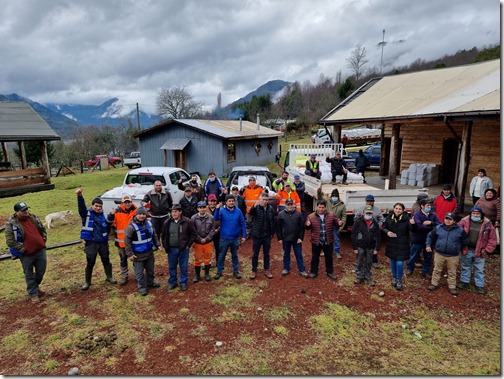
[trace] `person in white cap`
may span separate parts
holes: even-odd
[[[39,297],[45,294],[40,290],[39,286],[43,279],[47,266],[46,245],[47,235],[46,230],[38,217],[30,213],[28,205],[23,202],[19,202],[14,205],[14,215],[8,220],[5,229],[6,242],[14,259],[19,258],[21,261],[27,287],[27,292],[31,299],[32,303],[39,303]]]
[[[108,221],[115,225],[115,245],[118,249],[120,260],[120,275],[119,284],[122,285],[126,284],[128,280],[128,260],[125,251],[124,235],[126,227],[128,226],[136,214],[137,206],[132,202],[132,198],[128,195],[124,195],[121,200],[121,204],[117,207],[111,210],[107,217]]]

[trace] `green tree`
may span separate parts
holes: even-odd
[[[347,78],[344,83],[340,86],[337,92],[338,92],[338,95],[342,100],[346,98],[355,88],[353,83],[350,78]]]
[[[24,141],[24,147],[27,164],[32,164],[36,166],[40,166],[42,162],[42,151],[43,141]],[[54,146],[48,141],[46,146],[47,150],[48,159],[51,160],[55,152]],[[16,157],[21,161],[21,152],[19,148],[15,147],[13,150]]]

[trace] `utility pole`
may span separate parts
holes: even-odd
[[[136,103],[137,120],[138,131],[141,131],[140,120],[139,115],[140,117],[139,112],[139,105],[140,104]]]
[[[381,57],[380,70],[380,74],[382,73],[383,65],[383,52],[385,44],[386,44],[384,39],[385,33],[385,29],[383,29],[383,33],[382,42],[381,42],[377,45],[381,45]]]

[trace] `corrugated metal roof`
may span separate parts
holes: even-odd
[[[185,138],[181,139],[169,139],[159,148],[162,150],[183,150],[188,143],[190,142],[190,138]]]
[[[240,120],[210,120],[188,119],[176,119],[177,122],[188,125],[219,137],[230,139],[235,138],[249,138],[274,137],[283,135],[283,133],[260,125],[258,130],[257,125],[258,124],[247,121],[242,121],[242,126],[240,131]]]
[[[137,138],[140,136],[165,127],[175,122],[191,127],[216,136],[223,139],[242,139],[265,138],[282,136],[283,132],[277,131],[260,125],[258,130],[257,124],[246,121],[242,121],[242,126],[240,131],[240,120],[211,120],[189,119],[175,119],[173,120],[168,120],[144,130],[135,133],[133,137]]]
[[[384,77],[348,104],[342,107],[336,107],[333,112],[325,116],[320,122],[339,123],[348,122],[423,117],[443,115],[472,114],[500,114],[500,59],[481,63],[444,69],[438,69],[399,75]]]
[[[24,102],[0,102],[0,141],[9,141],[56,140],[60,139],[59,135],[53,130],[41,116],[37,114],[29,104]]]

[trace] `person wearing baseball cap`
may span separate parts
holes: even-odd
[[[14,205],[14,214],[9,219],[5,227],[6,243],[14,260],[20,258],[22,265],[27,287],[27,292],[34,304],[39,303],[39,297],[45,294],[39,287],[43,280],[47,265],[46,247],[47,233],[45,228],[39,218],[35,215],[30,213],[29,206],[23,202],[19,202]]]
[[[177,266],[180,266],[180,289],[185,292],[188,288],[188,271],[189,249],[193,244],[195,237],[195,233],[194,226],[190,219],[182,215],[182,208],[180,204],[173,204],[171,210],[171,214],[167,221],[163,225],[161,234],[162,244],[168,255],[169,278],[168,279],[169,290],[175,289],[178,285]]]
[[[372,257],[378,255],[380,249],[381,237],[381,229],[373,214],[373,206],[367,204],[363,209],[359,217],[355,218],[351,233],[352,247],[353,251],[356,256],[356,279],[354,280],[354,284],[359,284],[366,281],[369,286],[374,286],[375,284],[372,278],[372,274],[371,270],[372,264]]]
[[[214,219],[211,213],[207,212],[207,203],[201,200],[197,205],[197,213],[191,217],[191,221],[194,227],[195,233],[195,240],[193,245],[194,251],[194,262],[195,276],[192,283],[198,283],[200,280],[202,266],[204,267],[205,281],[210,282],[211,278],[209,273],[211,265],[211,261],[213,250],[213,246],[212,242],[215,234],[215,224]]]
[[[305,174],[308,176],[314,177],[318,179],[321,179],[320,162],[315,158],[317,158],[316,154],[311,154],[309,160],[306,160],[305,167]]]
[[[451,212],[455,212],[457,208],[457,200],[452,192],[452,188],[450,184],[443,184],[441,194],[435,198],[433,203],[435,211],[434,213],[437,215],[440,220],[443,220],[446,213]]]
[[[433,291],[438,288],[444,266],[446,265],[447,271],[447,280],[449,293],[454,296],[459,295],[456,286],[456,276],[459,259],[462,249],[466,249],[470,241],[468,235],[461,226],[456,223],[456,215],[452,212],[448,212],[445,216],[444,223],[438,225],[427,235],[425,247],[425,251],[434,255],[434,267],[430,285],[428,287],[428,291]]]
[[[474,268],[474,281],[477,293],[483,295],[487,293],[485,286],[485,263],[487,255],[494,252],[498,244],[496,230],[490,219],[486,217],[481,207],[476,205],[470,210],[470,214],[462,219],[459,223],[460,226],[469,237],[468,247],[463,249],[460,258],[460,281],[458,288],[463,290],[470,289],[471,268]]]
[[[194,196],[192,190],[190,186],[186,186],[184,191],[184,195],[181,199],[179,203],[182,209],[182,214],[186,217],[190,219],[192,216],[198,212],[197,207],[198,201],[198,197]]]
[[[293,183],[295,187],[296,192],[300,200],[300,206],[302,214],[304,219],[306,218],[305,205],[305,196],[306,186],[304,181],[301,181],[301,178],[299,174],[295,174]]]
[[[103,265],[106,276],[106,280],[111,284],[115,284],[118,282],[113,278],[112,271],[112,265],[110,261],[108,239],[111,222],[104,214],[103,209],[103,202],[99,197],[93,198],[91,207],[87,208],[82,194],[83,189],[79,187],[76,191],[78,206],[78,211],[82,221],[82,226],[80,238],[85,241],[84,251],[86,255],[85,282],[80,289],[84,291],[88,290],[91,284],[92,274],[96,261],[97,256],[99,255]]]
[[[347,186],[347,175],[348,173],[347,164],[343,158],[341,157],[341,153],[338,151],[335,156],[331,158],[327,157],[325,161],[331,165],[332,184],[336,184],[336,176],[342,176],[342,184]]]
[[[110,213],[107,215],[107,219],[111,224],[115,224],[115,245],[118,249],[120,260],[120,272],[119,285],[125,285],[128,281],[129,270],[128,267],[128,258],[125,251],[124,235],[126,228],[130,223],[135,215],[136,215],[137,207],[132,201],[131,196],[126,194],[122,197],[121,202],[117,207],[112,209]]]
[[[160,283],[154,280],[155,272],[154,274],[155,260],[154,251],[158,250],[160,246],[159,239],[155,232],[150,220],[147,219],[147,209],[144,207],[137,207],[136,214],[125,230],[124,242],[125,244],[125,253],[129,259],[133,264],[138,291],[141,296],[147,295],[147,287],[157,288],[160,287]]]
[[[252,222],[252,218],[250,215],[250,210],[258,201],[260,196],[264,189],[261,185],[256,182],[256,178],[253,176],[249,176],[249,184],[243,187],[240,195],[244,198],[246,206],[246,213],[245,217],[246,223],[246,235],[249,235]],[[234,203],[234,207],[238,204]]]
[[[373,216],[382,230],[385,219],[381,211],[381,209],[374,205],[376,200],[372,194],[365,195],[365,205],[361,208],[355,212],[355,218],[360,217],[364,212],[364,207],[371,206],[373,210]],[[372,258],[372,267],[378,270],[381,266],[378,260],[378,255],[373,253]]]

